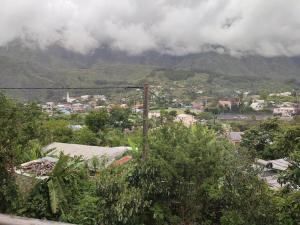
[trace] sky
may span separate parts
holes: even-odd
[[[0,0],[0,46],[4,46],[16,39],[22,40],[24,43],[37,45],[42,48],[46,48],[52,45],[59,45],[73,51],[85,54],[92,53],[97,47],[108,46],[114,49],[125,51],[132,55],[137,55],[147,51],[157,51],[165,54],[180,55],[212,51],[234,55],[260,55],[268,57],[279,56],[300,56],[300,0]]]

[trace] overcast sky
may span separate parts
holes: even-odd
[[[0,0],[0,47],[17,38],[34,41],[44,48],[52,44],[58,44],[75,51],[83,53],[88,53],[100,46],[107,45],[112,48],[126,51],[131,54],[138,54],[148,50],[154,50],[166,53],[180,55],[214,50],[221,53],[225,51],[234,54],[258,54],[266,56],[278,56],[282,55],[291,56],[300,55],[300,0]]]

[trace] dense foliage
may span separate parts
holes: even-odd
[[[269,119],[258,124],[247,130],[243,136],[242,146],[253,152],[255,156],[260,158],[267,159],[275,159],[288,157],[292,153],[296,151],[300,151],[300,126],[292,124],[291,125],[282,123],[276,119]]]

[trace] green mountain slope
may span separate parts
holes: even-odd
[[[252,56],[236,58],[228,55],[220,55],[216,53],[205,53],[183,56],[170,56],[152,52],[148,52],[142,55],[136,56],[129,56],[123,52],[113,51],[106,48],[99,49],[88,55],[82,55],[67,51],[64,49],[54,46],[46,50],[26,47],[19,43],[15,42],[5,47],[0,48],[0,87],[99,87],[112,84],[119,85],[142,83],[146,80],[151,83],[170,85],[177,83],[184,85],[196,85],[200,87],[225,90],[229,91],[235,88],[261,89],[265,88],[277,90],[279,88],[298,88],[300,80],[300,57],[289,58],[285,57],[267,58],[259,56]],[[31,99],[47,99],[61,97],[62,92],[37,92],[17,92],[10,92],[11,95]]]

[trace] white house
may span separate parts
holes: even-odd
[[[83,95],[79,97],[83,100],[88,100],[90,97],[90,95]]]
[[[77,131],[82,129],[84,127],[81,125],[68,125],[68,128],[72,129],[73,131]]]
[[[283,92],[281,93],[272,93],[268,95],[271,96],[282,96],[285,97],[290,96],[293,94],[290,92]]]
[[[103,102],[107,101],[107,99],[105,95],[95,95],[92,97],[96,100],[105,101]]]
[[[264,108],[264,101],[263,103],[261,102],[256,102],[258,101],[254,102],[249,106],[254,110],[257,111],[263,110]]]
[[[187,114],[180,114],[176,116],[175,121],[178,122],[182,122],[184,125],[189,126],[190,126],[197,122],[197,121],[194,117],[194,116]]]
[[[298,110],[294,107],[281,107],[277,108],[274,108],[273,110],[273,114],[275,115],[279,115],[283,117],[290,117],[296,115],[297,111]]]
[[[52,112],[55,106],[55,103],[53,102],[48,102],[44,105],[42,105],[42,110],[50,113],[51,112]]]
[[[159,118],[161,116],[160,112],[149,112],[148,116],[150,119],[155,118]]]

